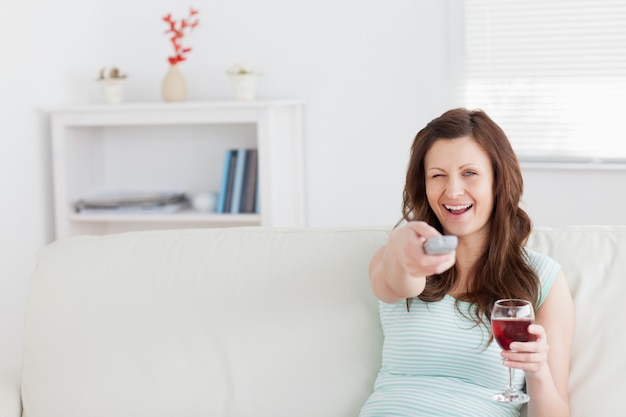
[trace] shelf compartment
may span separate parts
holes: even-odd
[[[125,103],[116,106],[94,105],[61,107],[49,109],[51,134],[56,238],[79,234],[103,234],[127,230],[181,227],[219,227],[256,225],[278,227],[305,227],[303,149],[303,119],[304,103],[300,99],[250,102]],[[259,214],[153,213],[116,213],[110,214],[76,213],[72,207],[78,199],[109,192],[181,192],[192,194],[196,192],[219,192],[223,170],[223,155],[227,148],[257,148],[259,157]]]

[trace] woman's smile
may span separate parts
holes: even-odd
[[[473,205],[471,204],[460,204],[462,205],[456,204],[457,205],[444,204],[445,209],[452,214],[459,215],[464,213],[471,209]]]

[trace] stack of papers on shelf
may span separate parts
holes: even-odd
[[[178,211],[186,207],[188,203],[186,195],[180,192],[142,192],[137,192],[133,193],[108,193],[80,199],[74,205],[75,210],[80,213],[106,213],[113,212],[118,213],[122,212],[149,213],[169,213]]]

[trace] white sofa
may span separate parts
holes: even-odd
[[[370,392],[379,367],[382,336],[378,321],[377,302],[370,292],[367,271],[370,255],[386,241],[388,231],[381,228],[299,229],[234,228],[136,232],[98,237],[76,237],[54,243],[40,252],[30,287],[25,322],[24,355],[21,377],[0,376],[0,417],[355,417]],[[592,226],[535,230],[529,245],[556,258],[563,265],[575,302],[577,318],[572,356],[570,388],[572,417],[595,417],[625,415],[622,395],[626,392],[626,226]]]

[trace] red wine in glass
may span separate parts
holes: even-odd
[[[491,321],[494,338],[502,349],[506,350],[510,350],[510,344],[515,341],[522,342],[534,341],[536,339],[535,335],[528,333],[528,326],[534,323],[534,319],[522,318],[498,318]]]
[[[532,304],[526,300],[514,299],[502,299],[496,301],[492,310],[491,319],[492,331],[495,339],[502,349],[509,350],[511,342],[527,342],[535,340],[535,336],[528,332],[528,326],[534,322],[534,310]],[[522,392],[517,390],[513,383],[513,369],[509,367],[509,382],[506,390],[493,396],[494,400],[506,403],[524,403],[530,400],[529,396]]]

